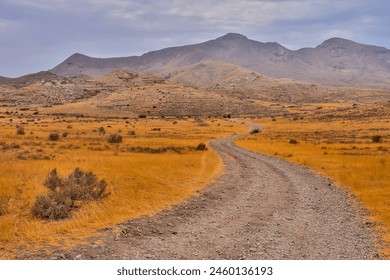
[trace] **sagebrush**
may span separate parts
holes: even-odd
[[[51,170],[48,176],[44,182],[44,186],[48,188],[49,192],[48,194],[39,196],[36,199],[32,209],[32,214],[37,218],[47,220],[59,220],[69,218],[73,210],[79,207],[81,202],[93,200],[97,200],[107,195],[107,183],[103,180],[98,180],[95,174],[91,172],[85,172],[78,168],[77,168],[66,178],[61,178],[58,174],[56,169]]]

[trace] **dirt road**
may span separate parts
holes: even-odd
[[[210,145],[223,159],[225,173],[216,182],[211,184],[200,194],[191,198],[185,203],[174,207],[155,216],[133,220],[108,230],[97,240],[92,239],[91,244],[68,251],[59,251],[43,258],[98,259],[375,259],[379,257],[374,245],[376,239],[355,203],[342,189],[335,187],[331,181],[317,175],[305,168],[277,159],[249,151],[235,146],[232,141],[241,135],[235,135],[213,141]]]

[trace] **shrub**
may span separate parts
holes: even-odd
[[[25,130],[24,127],[20,126],[18,127],[17,128],[17,134],[20,135],[24,135],[25,134]]]
[[[121,143],[122,141],[122,136],[119,134],[113,134],[109,136],[107,141],[110,143]]]
[[[298,144],[298,141],[294,139],[291,139],[289,142],[289,144]]]
[[[198,145],[195,149],[195,150],[200,151],[207,150],[207,148],[206,144],[202,143],[198,144]]]
[[[66,138],[68,136],[68,132],[63,132],[62,135],[62,137]]]
[[[43,195],[37,197],[32,209],[32,215],[39,219],[54,221],[52,220],[58,220],[65,219],[70,217],[73,206],[73,202],[69,199],[55,195]]]
[[[371,137],[371,139],[373,143],[377,143],[381,142],[382,138],[383,137],[379,135],[375,135]]]
[[[107,183],[103,180],[98,180],[95,174],[91,172],[85,172],[77,168],[66,178],[61,178],[57,173],[56,169],[51,170],[48,176],[44,182],[44,185],[49,189],[49,193],[46,195],[42,195],[37,197],[32,208],[32,215],[37,218],[51,221],[65,219],[70,217],[73,210],[78,208],[79,202],[93,200],[97,200],[104,197],[106,194]]]
[[[58,189],[63,187],[65,183],[63,179],[59,177],[56,169],[52,169],[54,170],[51,170],[48,176],[44,182],[44,186],[46,186],[49,190],[53,191],[53,192],[58,190]]]
[[[76,168],[73,173],[71,173],[64,183],[65,187],[61,189],[61,192],[74,201],[75,200],[96,200],[103,196],[106,189],[107,183],[103,180],[98,180],[95,174],[91,172],[84,172],[78,168]]]
[[[99,130],[99,133],[104,135],[106,132],[105,128],[103,127],[99,127],[98,132]]]
[[[58,133],[54,132],[53,132],[49,134],[49,140],[54,141],[60,140],[59,139],[60,137]]]

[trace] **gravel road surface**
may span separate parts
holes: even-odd
[[[204,191],[188,199],[185,203],[175,206],[152,217],[139,218],[119,225],[112,229],[106,229],[101,236],[92,238],[89,244],[66,251],[56,251],[49,255],[32,256],[33,258],[56,259],[376,259],[380,258],[375,245],[378,241],[357,202],[343,190],[330,181],[301,166],[294,165],[285,161],[260,154],[235,146],[232,142],[243,134],[215,140],[209,144],[222,158],[225,172],[217,180],[206,187]],[[252,129],[258,127],[253,124],[248,124]]]

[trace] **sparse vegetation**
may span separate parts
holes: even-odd
[[[0,258],[12,258],[18,247],[26,251],[38,249],[52,249],[52,246],[72,246],[81,243],[86,238],[96,234],[97,229],[111,226],[139,216],[150,215],[174,204],[179,203],[205,186],[220,171],[220,162],[216,154],[208,149],[198,153],[195,149],[199,143],[206,143],[214,138],[229,135],[235,132],[243,132],[247,129],[244,125],[221,121],[205,120],[210,126],[201,127],[191,120],[180,119],[174,126],[173,120],[168,118],[164,120],[151,119],[131,121],[131,129],[120,119],[99,119],[83,118],[78,116],[54,118],[40,115],[40,122],[36,124],[30,121],[29,130],[34,130],[34,137],[29,136],[25,139],[17,136],[15,129],[15,122],[9,124],[8,119],[0,119],[0,150],[2,157],[0,164],[0,197],[9,197],[9,202],[3,204],[4,213],[0,218]],[[77,201],[73,204],[66,200],[59,204],[59,210],[73,205],[69,217],[65,219],[59,219],[62,216],[55,211],[41,215],[58,219],[54,223],[44,219],[33,218],[32,209],[38,196],[48,196],[52,192],[43,184],[53,168],[58,168],[58,176],[65,180],[74,170],[74,166],[79,166],[81,170],[92,170],[98,177],[106,179],[110,195],[105,199],[82,201]],[[125,141],[118,147],[107,142],[107,137],[102,137],[98,131],[100,126],[111,132],[135,130],[137,136]],[[73,137],[60,138],[62,143],[47,141],[50,132],[59,132],[61,137],[63,131],[68,131]],[[54,198],[42,198],[37,204],[53,205]],[[155,133],[150,130],[161,126],[163,132]],[[88,133],[95,128],[97,133]],[[25,118],[17,121],[25,122]]]
[[[104,135],[106,132],[105,128],[103,127],[99,127],[98,132],[99,130],[99,133]]]
[[[53,133],[50,133],[48,138],[49,138],[50,141],[55,141],[59,140],[60,136],[59,133],[55,132],[51,132]]]
[[[65,219],[70,217],[72,211],[80,206],[76,203],[78,202],[101,199],[106,193],[107,183],[103,180],[98,180],[95,174],[91,172],[84,172],[77,167],[66,179],[59,177],[55,168],[49,174],[44,183],[44,185],[50,190],[49,194],[38,196],[32,208],[32,214],[37,218],[51,221]]]
[[[252,130],[251,130],[250,134],[256,134],[260,132],[261,131],[257,128],[256,128]]]
[[[122,143],[123,137],[119,134],[112,134],[108,137],[107,141],[112,144],[117,143]]]
[[[202,151],[207,150],[207,148],[206,144],[202,143],[200,143],[200,145],[199,143],[195,149],[198,151]]]
[[[382,141],[382,136],[378,135],[375,135],[371,137],[372,142],[374,143],[378,143]]]
[[[264,119],[259,122],[265,128],[262,134],[248,136],[244,139],[240,139],[235,142],[239,145],[266,154],[283,158],[308,167],[324,175],[335,179],[339,184],[347,187],[353,195],[359,198],[372,215],[371,219],[375,224],[382,225],[377,227],[388,245],[384,250],[385,255],[390,257],[390,205],[388,204],[390,175],[387,171],[389,168],[390,146],[388,142],[383,140],[390,127],[388,117],[378,118],[349,118],[333,119],[332,122],[317,120],[313,117],[294,121],[280,118],[276,123],[269,119]],[[366,139],[371,130],[381,131],[383,134],[379,137]],[[288,143],[293,139],[300,143],[299,145],[292,145]]]
[[[18,128],[17,126],[17,134],[20,135],[24,135],[25,134],[25,130],[23,126],[19,126]]]

